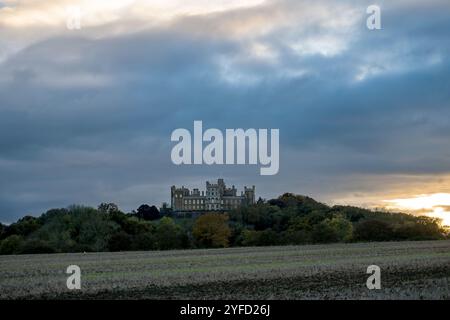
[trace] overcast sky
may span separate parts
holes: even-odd
[[[50,0],[32,1],[0,0],[0,221],[11,222],[26,214],[38,215],[51,208],[74,204],[97,205],[101,202],[116,202],[125,212],[145,203],[160,205],[164,201],[170,202],[170,185],[175,184],[204,189],[204,182],[222,177],[240,190],[245,185],[256,185],[257,196],[271,198],[287,192],[310,195],[321,202],[383,207],[384,200],[413,197],[420,194],[450,193],[450,4],[449,0],[345,1],[205,1],[102,1]],[[274,176],[259,176],[259,166],[175,166],[170,160],[171,132],[177,128],[193,129],[193,120],[202,120],[204,128],[280,128],[280,172]],[[366,29],[366,7],[374,2],[381,7],[382,30]],[[69,30],[66,17],[75,9],[81,11],[81,29]]]

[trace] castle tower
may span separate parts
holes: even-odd
[[[250,205],[251,205],[255,203],[255,187],[254,185],[250,188],[244,187],[244,195],[247,203],[245,204]]]

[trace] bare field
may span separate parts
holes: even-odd
[[[0,256],[0,299],[7,299],[450,299],[450,241],[425,241],[421,242],[395,242],[269,247],[253,247],[220,249],[134,252]],[[82,290],[68,290],[66,286],[66,267],[74,264],[81,268]],[[366,286],[366,268],[373,264],[380,266],[382,289],[369,291]]]

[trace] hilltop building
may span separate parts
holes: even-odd
[[[255,185],[250,188],[244,186],[244,191],[241,191],[240,195],[237,194],[237,190],[234,185],[230,188],[227,188],[223,179],[218,179],[216,183],[206,182],[206,192],[195,188],[191,191],[183,186],[180,189],[175,186],[171,186],[171,205],[173,211],[196,211],[226,211],[234,209],[240,206],[247,206],[255,203]]]

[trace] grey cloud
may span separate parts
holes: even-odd
[[[349,175],[444,174],[450,172],[448,132],[450,79],[449,42],[449,22],[446,2],[426,7],[427,14],[405,4],[393,7],[384,1],[383,31],[366,32],[363,18],[346,34],[335,30],[330,34],[343,39],[346,49],[333,55],[299,54],[289,46],[294,41],[300,42],[328,31],[323,26],[315,29],[313,23],[298,31],[302,21],[286,21],[264,33],[240,38],[225,32],[231,23],[244,19],[268,17],[273,12],[282,17],[293,17],[302,4],[281,1],[262,7],[211,16],[180,19],[167,27],[153,28],[136,33],[97,39],[80,36],[59,36],[31,45],[0,64],[0,220],[11,221],[26,213],[38,214],[48,208],[77,202],[94,205],[102,201],[114,201],[129,211],[143,202],[158,203],[168,200],[168,189],[171,184],[201,185],[204,179],[213,179],[220,175],[236,185],[256,184],[261,196],[270,197],[288,191],[310,194],[328,199],[339,189],[352,190],[351,180],[344,178]],[[205,126],[223,129],[240,127],[281,128],[281,173],[274,177],[259,177],[257,167],[175,167],[170,161],[170,132],[182,126],[190,129],[196,119],[203,120]],[[277,63],[257,59],[247,53],[252,42],[267,44],[278,56]],[[259,80],[252,83],[229,83],[223,77],[220,60],[230,62],[230,70]],[[361,81],[354,80],[362,66],[369,66],[369,74]],[[365,9],[364,4],[348,1],[344,5]],[[306,70],[298,75],[288,74],[288,70]],[[337,183],[346,184],[340,187],[329,186]]]

